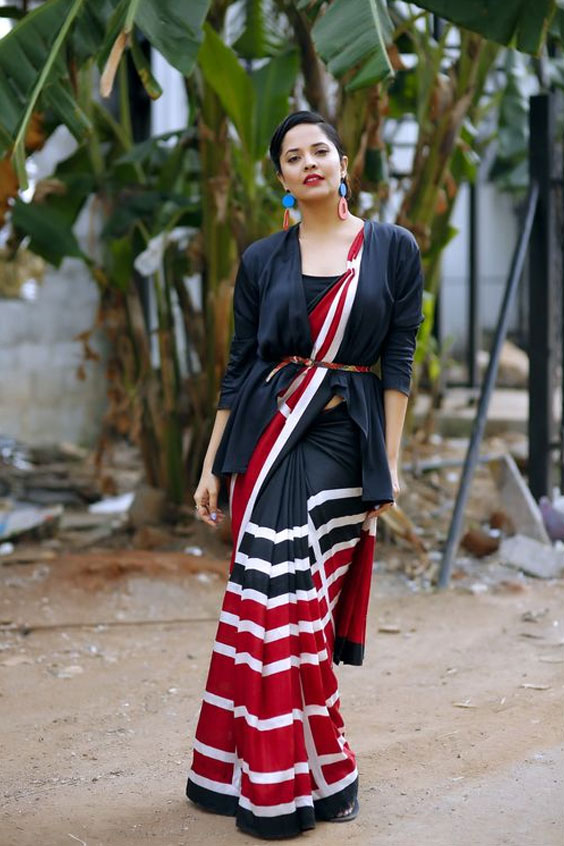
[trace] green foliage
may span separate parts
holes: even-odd
[[[206,81],[215,92],[238,133],[245,156],[249,162],[257,161],[264,157],[272,129],[287,113],[289,95],[294,86],[298,68],[298,57],[295,50],[284,52],[270,59],[257,70],[247,73],[242,66],[235,52],[225,44],[212,27],[206,24],[204,41],[198,57],[199,64]],[[247,170],[251,179],[253,174]]]
[[[547,31],[557,7],[556,0],[502,0],[455,0],[418,0],[417,5],[461,27],[481,35],[490,40],[503,45],[514,46],[519,50],[527,53],[538,54],[545,39]]]
[[[254,60],[273,56],[283,51],[285,46],[284,40],[280,30],[281,20],[275,14],[273,3],[266,0],[244,0],[241,4],[241,12],[242,24],[240,34],[232,45],[233,49],[239,57],[245,60]]]
[[[82,111],[71,83],[72,74],[94,56],[103,64],[124,25],[138,28],[172,65],[187,75],[191,73],[202,38],[202,25],[211,0],[191,0],[189,16],[184,0],[104,0],[47,0],[41,6],[23,17],[0,43],[0,157],[14,145],[13,156],[21,186],[27,185],[24,165],[24,139],[30,117],[34,109],[49,109],[55,113],[59,122],[65,124],[79,141],[93,129],[89,117]],[[150,96],[159,97],[160,89],[138,45],[136,31],[132,29],[132,47],[134,63]]]
[[[392,68],[386,52],[386,35],[390,41],[393,28],[387,10],[386,4],[381,0],[333,0],[324,13],[317,18],[312,29],[312,35],[317,51],[326,64],[328,71],[338,79],[346,77],[345,89],[352,91],[372,85],[393,74]],[[309,4],[303,0],[299,5],[304,6]]]
[[[185,0],[141,0],[135,21],[152,45],[163,55],[165,59],[182,73],[188,76],[192,71],[202,39],[202,26],[209,8],[210,0],[190,0],[189,14]]]
[[[426,246],[427,289],[423,306],[426,319],[419,332],[415,368],[426,366],[432,382],[437,381],[443,359],[432,332],[440,253],[456,232],[449,222],[459,184],[474,179],[479,153],[477,102],[497,49],[462,30],[460,58],[455,62],[445,48],[450,23],[437,41],[423,7],[482,34],[535,52],[550,22],[550,38],[559,39],[563,29],[562,8],[552,18],[553,0],[492,2],[469,0],[400,4],[377,0],[238,0],[235,42],[229,47],[222,36],[222,20],[232,0],[99,0],[48,0],[21,20],[0,45],[0,154],[15,142],[20,177],[23,169],[23,133],[32,108],[47,110],[50,127],[62,121],[80,142],[76,152],[56,168],[52,189],[41,192],[42,201],[15,201],[12,220],[18,238],[29,237],[32,249],[57,266],[66,255],[82,258],[123,318],[123,333],[111,338],[119,353],[123,393],[121,411],[129,403],[133,430],[140,432],[149,482],[164,486],[178,502],[185,496],[187,465],[193,482],[207,440],[228,343],[231,287],[238,250],[248,241],[269,233],[280,222],[279,187],[265,156],[271,131],[289,110],[300,67],[319,71],[318,56],[326,66],[318,81],[324,111],[342,126],[351,164],[365,192],[384,197],[388,179],[383,127],[386,118],[413,114],[419,125],[418,152],[405,221]],[[111,53],[118,63],[125,32],[137,72],[151,98],[161,93],[142,48],[143,37],[185,76],[192,125],[133,145],[124,60],[118,68],[120,117],[101,105],[90,89],[93,65],[104,68]],[[526,106],[516,70],[508,61],[508,86],[500,102],[499,159],[521,167],[526,134]],[[104,225],[95,255],[86,255],[72,232],[75,221],[91,197]],[[146,327],[134,279],[141,253],[158,327]],[[198,356],[201,367],[181,378],[179,335],[173,314],[179,306],[191,356]],[[186,274],[202,273],[204,312],[196,313],[183,283]],[[564,81],[562,59],[543,63],[555,85]],[[417,65],[402,70],[397,53],[412,53]],[[186,230],[193,236],[188,247],[181,240]],[[394,78],[387,47],[398,68]],[[286,35],[296,25],[296,40]]]
[[[21,182],[25,183],[25,174],[21,164],[23,157],[23,141],[29,119],[44,86],[51,86],[55,88],[51,103],[61,122],[68,124],[71,130],[76,129],[78,107],[74,102],[69,110],[69,98],[60,81],[67,77],[67,71],[60,49],[72,21],[86,0],[51,0],[24,17],[2,40],[0,50],[0,155],[4,155],[11,145],[15,145],[15,156]],[[82,114],[80,121],[81,127],[88,126],[88,119]]]
[[[32,203],[25,203],[17,199],[12,210],[12,222],[17,233],[24,233],[30,237],[29,249],[42,257],[52,265],[59,267],[64,257],[75,257],[87,260],[80,247],[64,215],[55,209],[46,209],[42,204]]]
[[[218,33],[207,23],[204,27],[205,37],[198,56],[199,65],[206,80],[216,93],[223,107],[236,129],[245,152],[250,159],[254,159],[254,143],[255,135],[253,127],[255,96],[251,79],[238,60],[234,51],[225,44]]]

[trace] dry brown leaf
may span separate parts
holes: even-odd
[[[121,31],[118,35],[113,45],[109,55],[100,80],[100,95],[105,98],[109,97],[112,91],[115,77],[119,64],[127,43],[128,37],[125,31]]]

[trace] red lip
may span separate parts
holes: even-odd
[[[323,177],[317,174],[312,174],[305,178],[303,184],[307,184],[313,182],[324,181]]]

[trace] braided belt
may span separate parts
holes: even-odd
[[[300,364],[308,368],[313,366],[339,370],[362,372],[370,372],[370,366],[346,364],[340,364],[335,362],[331,362],[302,357],[302,356],[293,355],[284,357],[273,369],[269,374],[265,381],[267,382],[281,369],[285,366],[290,363]]]

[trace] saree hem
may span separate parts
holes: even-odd
[[[189,778],[186,787],[186,794],[187,798],[202,809],[215,814],[234,817],[237,813],[238,797],[234,796],[228,796],[215,791],[206,789],[196,784]]]
[[[358,794],[358,776],[353,782],[334,795],[313,801],[313,805],[298,808],[290,813],[271,817],[256,815],[251,811],[238,805],[239,797],[229,796],[196,785],[189,778],[186,789],[186,795],[196,806],[207,812],[236,818],[236,826],[244,833],[263,839],[273,840],[290,838],[316,828],[316,822],[329,821],[348,809]]]

